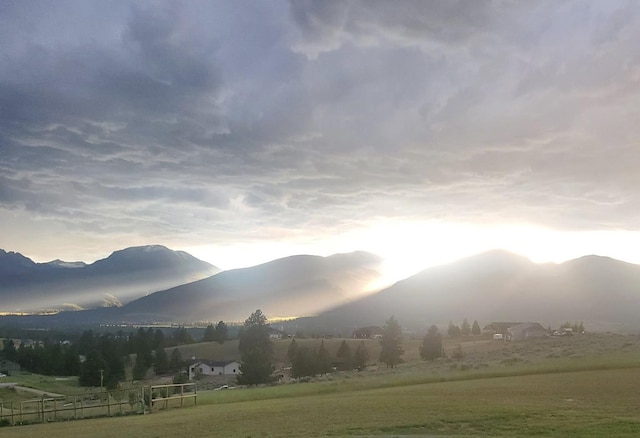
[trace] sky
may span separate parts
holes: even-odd
[[[400,278],[426,267],[494,248],[508,249],[538,262],[558,262],[588,254],[598,254],[640,264],[640,3],[633,1],[425,1],[176,1],[55,1],[0,1],[0,248],[21,253],[39,262],[55,259],[92,262],[125,247],[154,244],[188,252],[223,269],[247,266],[294,254],[327,255],[363,249],[387,258],[388,276]]]

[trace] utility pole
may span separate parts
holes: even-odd
[[[99,392],[103,392],[103,383],[104,373],[104,369],[100,369],[100,385],[101,391]]]

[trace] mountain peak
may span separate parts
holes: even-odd
[[[36,268],[37,264],[27,257],[26,257],[19,253],[10,251],[8,252],[0,249],[0,275],[22,274],[30,271]]]

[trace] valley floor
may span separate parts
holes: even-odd
[[[602,337],[558,341],[551,339],[500,346],[490,345],[471,351],[459,362],[442,361],[431,363],[408,361],[397,369],[334,374],[310,383],[221,391],[206,391],[199,394],[197,406],[156,412],[149,415],[97,419],[4,428],[0,433],[4,437],[33,437],[66,438],[70,436],[86,436],[110,438],[133,436],[140,438],[190,436],[260,437],[375,436],[491,436],[640,437],[640,341],[635,337]],[[617,354],[607,349],[609,344],[618,345]],[[461,371],[462,363],[467,363],[471,366]],[[477,368],[471,364],[488,364]]]

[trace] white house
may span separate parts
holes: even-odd
[[[189,366],[189,379],[192,380],[198,375],[212,376],[225,375],[235,375],[239,374],[239,370],[240,364],[236,361],[215,361],[201,360]]]

